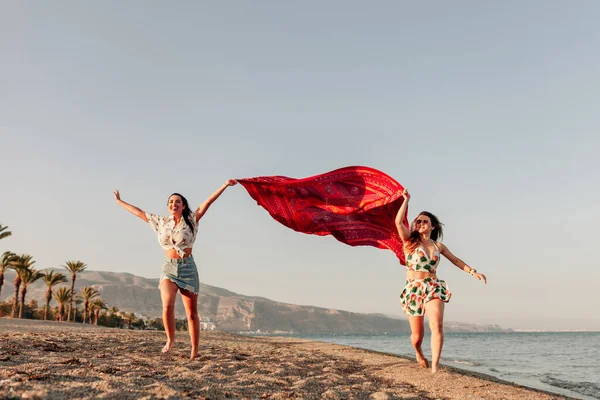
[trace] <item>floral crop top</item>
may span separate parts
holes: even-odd
[[[180,257],[183,258],[185,254],[185,249],[192,247],[196,239],[197,229],[194,218],[191,219],[195,229],[192,231],[183,219],[176,226],[173,216],[162,216],[146,213],[146,217],[150,226],[156,234],[160,245],[165,250],[175,249]]]
[[[420,245],[411,253],[406,255],[406,268],[412,271],[429,272],[435,274],[437,266],[440,260],[440,252],[438,247],[435,241],[433,243],[436,249],[430,260],[428,256],[424,250]]]

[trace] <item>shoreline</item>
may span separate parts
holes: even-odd
[[[580,393],[575,388],[571,389],[567,386],[555,385],[542,381],[522,376],[504,376],[496,368],[491,368],[485,359],[474,361],[467,356],[454,353],[450,356],[443,357],[440,365],[449,370],[499,383],[509,384],[568,398],[583,399],[595,399],[596,397]],[[352,334],[334,335],[313,334],[301,335],[291,335],[291,336],[312,341],[319,341],[346,346],[387,355],[394,356],[416,362],[416,358],[407,352],[407,348],[402,346],[398,349],[392,349],[388,346],[375,345],[371,346],[369,341],[351,341],[346,338],[354,336],[361,338],[374,336],[379,337],[393,338],[402,337],[406,342],[410,342],[406,339],[407,334],[403,335],[388,335],[372,334],[366,335],[360,334],[356,335]],[[492,335],[496,334],[504,336],[501,332],[452,332],[445,334],[446,338],[454,336],[469,335]],[[336,337],[345,338],[338,341]],[[266,335],[270,337],[279,335]],[[520,332],[516,335],[527,333]],[[426,355],[430,358],[430,354]]]
[[[509,382],[484,374],[444,365],[442,372],[434,375],[422,368],[410,357],[317,341],[279,336],[257,337],[216,331],[202,332],[198,359],[189,360],[189,338],[186,332],[177,332],[177,342],[173,351],[167,355],[160,354],[165,339],[164,332],[125,330],[71,323],[0,318],[0,398],[21,397],[54,399],[107,397],[112,398],[247,398],[281,399],[285,398],[370,399],[457,399],[574,399],[566,396]]]

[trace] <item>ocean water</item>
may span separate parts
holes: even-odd
[[[503,380],[526,386],[581,399],[600,399],[600,332],[570,332],[518,333],[446,333],[441,362],[443,364],[490,375]],[[339,335],[294,335],[302,338],[340,344],[349,346],[414,357],[414,351],[410,343],[409,334],[399,335]],[[429,335],[426,335],[423,345],[424,354],[430,359]]]

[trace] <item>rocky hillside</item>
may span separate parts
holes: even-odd
[[[362,314],[310,306],[304,306],[282,303],[259,297],[244,296],[224,289],[202,284],[199,299],[200,316],[210,318],[220,330],[241,331],[257,331],[266,332],[283,331],[299,333],[375,333],[383,332],[398,333],[410,331],[408,323],[405,319],[392,318],[379,314]],[[75,288],[78,293],[80,287],[94,286],[100,293],[109,308],[115,306],[124,311],[139,313],[149,317],[160,317],[161,313],[160,295],[157,287],[159,279],[148,279],[125,273],[94,271],[85,271],[77,275]],[[29,286],[26,301],[36,299],[41,305],[46,288],[43,282],[39,281]],[[14,271],[7,271],[1,293],[0,300],[5,301],[13,296],[14,288],[12,284],[14,277]],[[503,330],[498,327],[485,327],[466,324],[460,324],[459,331],[488,331]],[[176,306],[176,313],[180,318],[185,316],[182,302],[178,299]]]

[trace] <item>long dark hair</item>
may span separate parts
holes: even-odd
[[[443,238],[443,225],[435,215],[427,211],[422,211],[413,221],[411,225],[411,229],[409,237],[404,245],[406,253],[411,253],[415,250],[418,245],[420,241],[420,235],[416,228],[416,221],[420,215],[429,217],[433,228],[430,237],[433,241],[437,241]]]
[[[182,212],[182,216],[185,222],[193,233],[195,229],[194,226],[192,222],[194,215],[192,211],[190,210],[188,202],[186,198],[182,195],[178,193],[174,193],[170,195],[168,199],[169,199],[173,196],[178,196],[181,198],[184,208]]]

